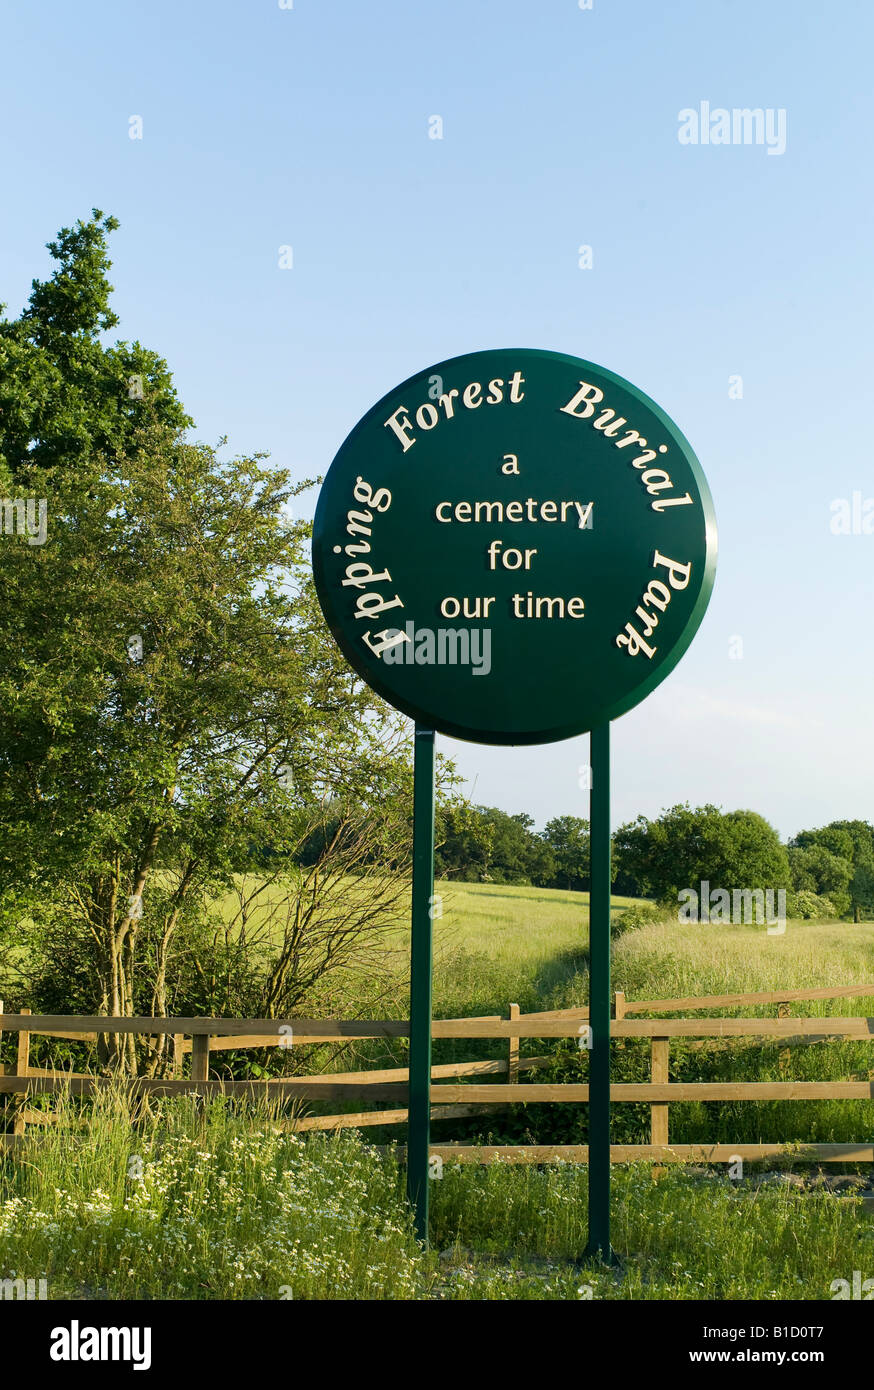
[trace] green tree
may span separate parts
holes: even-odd
[[[181,406],[164,359],[137,342],[105,345],[101,337],[119,323],[110,303],[108,235],[119,223],[95,208],[91,217],[63,230],[47,246],[58,266],[47,281],[34,280],[28,304],[18,319],[8,320],[0,303],[0,486],[7,495],[29,487],[31,469],[73,468],[82,460],[101,452],[111,456],[131,450],[139,429],[150,419],[177,431],[192,424]]]
[[[790,843],[793,849],[808,850],[818,846],[851,865],[851,874],[848,887],[849,905],[841,910],[852,912],[853,921],[860,922],[864,916],[874,915],[874,828],[868,822],[859,820],[837,820],[819,829],[799,832]]]
[[[825,845],[814,842],[803,848],[790,844],[788,855],[792,888],[796,892],[808,892],[829,900],[838,914],[848,913],[851,906],[850,886],[854,876],[854,868],[850,860],[827,849]]]
[[[556,885],[556,869],[555,856],[551,845],[539,834],[534,829],[534,820],[525,812],[512,817],[522,825],[526,833],[525,866],[526,878],[533,886],[552,887]]]
[[[590,866],[590,829],[588,821],[571,815],[564,815],[550,820],[544,828],[543,838],[552,850],[555,864],[555,881],[557,886],[579,891],[587,890],[589,886]]]
[[[533,831],[534,821],[526,812],[510,814],[493,807],[452,804],[438,817],[435,865],[438,875],[457,878],[462,881],[489,881],[550,886],[555,878],[555,863],[551,847]]]
[[[114,373],[95,344],[96,330],[108,325],[104,219],[60,236],[61,271],[49,290],[36,285],[31,309],[48,323],[52,391],[2,437],[19,486],[48,501],[48,536],[41,546],[8,536],[0,550],[0,923],[28,934],[18,969],[29,974],[34,1003],[54,991],[109,1014],[166,1013],[191,981],[203,1004],[234,1000],[202,953],[209,947],[213,906],[255,862],[294,866],[319,825],[341,805],[340,832],[329,835],[326,852],[348,872],[364,875],[375,861],[402,866],[409,832],[410,761],[404,723],[362,685],[344,662],[321,618],[310,577],[307,525],[287,519],[290,501],[304,488],[257,456],[231,459],[179,435],[176,396],[149,355],[121,353]],[[310,967],[294,974],[302,958],[301,921],[322,932],[321,970],[344,961],[376,902],[376,921],[392,916],[392,894],[349,894],[330,934],[323,854],[292,895],[290,925],[261,972],[265,1007],[281,1007],[313,978]],[[154,390],[139,421],[114,399],[129,366],[151,364]],[[106,1059],[137,1065],[131,1038],[106,1044]],[[244,965],[237,935],[218,922],[226,962]],[[404,876],[372,873],[371,887],[381,878],[401,892]],[[149,1066],[162,1061],[157,1044]]]
[[[526,813],[508,814],[496,808],[482,808],[487,822],[493,828],[493,837],[490,874],[496,882],[524,884],[532,883],[543,884],[550,881],[554,869],[549,849],[532,831],[533,819]]]
[[[437,809],[435,844],[435,876],[473,882],[488,880],[494,840],[494,824],[489,821],[481,808],[457,801]]]
[[[652,821],[642,816],[618,829],[614,841],[618,869],[632,878],[643,892],[664,901],[675,898],[681,888],[696,888],[701,881],[708,881],[712,888],[778,889],[789,885],[788,854],[775,829],[763,817],[751,811],[741,810],[725,813],[714,805],[692,808],[687,804],[674,806]]]
[[[307,527],[284,519],[285,505],[298,488],[255,458],[220,462],[212,448],[171,440],[156,427],[125,460],[80,460],[75,471],[55,469],[40,480],[50,500],[49,540],[40,548],[13,541],[0,547],[0,582],[7,599],[0,617],[0,877],[23,913],[46,925],[51,907],[92,942],[96,1007],[114,1014],[166,1011],[166,976],[175,936],[183,921],[251,865],[253,846],[274,856],[293,856],[329,790],[366,810],[402,791],[395,766],[383,751],[390,718],[349,672],[320,618],[306,564]],[[151,959],[150,992],[142,997],[143,950]]]
[[[480,807],[480,811],[491,836],[492,845],[489,866],[489,875],[495,882],[512,883],[528,883],[528,833],[526,827],[519,820],[497,808]]]

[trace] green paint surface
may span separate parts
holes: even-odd
[[[425,369],[388,393],[355,427],[335,457],[322,489],[315,518],[313,557],[318,596],[337,642],[356,671],[389,702],[423,725],[474,742],[528,745],[571,737],[625,713],[654,689],[680,660],[703,617],[712,588],[716,561],[716,522],[705,477],[688,441],[654,401],[616,374],[572,356],[528,348],[470,353]]]

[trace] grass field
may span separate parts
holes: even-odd
[[[512,885],[438,885],[445,893],[444,918],[435,925],[435,1014],[450,1016],[458,1001],[458,1013],[488,1012],[502,996],[530,1009],[568,1006],[587,1002],[588,895]],[[617,935],[613,953],[613,985],[632,998],[659,998],[700,994],[805,988],[871,981],[874,996],[874,924],[790,921],[783,935],[769,935],[763,926],[665,922]],[[613,898],[613,924],[621,921],[622,910],[639,900]],[[856,1000],[849,1011],[858,1012]]]
[[[648,1166],[631,1165],[615,1171],[613,1240],[622,1260],[616,1271],[578,1262],[586,1237],[586,1169],[568,1165],[521,1169],[498,1163],[485,1169],[450,1167],[432,1188],[432,1249],[424,1252],[413,1238],[400,1167],[352,1135],[305,1140],[272,1131],[267,1114],[238,1114],[219,1101],[200,1109],[190,1098],[160,1103],[148,1117],[132,1117],[122,1098],[110,1095],[94,1108],[87,1132],[56,1128],[43,1135],[29,1162],[0,1161],[0,1279],[45,1280],[49,1299],[355,1299],[424,1300],[831,1299],[831,1281],[874,1270],[874,1226],[858,1201],[823,1192],[802,1193],[780,1183],[745,1189],[712,1172],[672,1171],[655,1183]]]
[[[649,1164],[615,1169],[614,1243],[622,1259],[617,1272],[578,1264],[586,1235],[586,1170],[572,1165],[452,1167],[432,1186],[432,1251],[419,1250],[412,1236],[401,1171],[392,1156],[376,1153],[369,1140],[403,1139],[403,1131],[307,1138],[276,1132],[271,1116],[183,1099],[159,1103],[148,1115],[132,1116],[118,1095],[98,1104],[85,1131],[56,1126],[34,1140],[38,1161],[0,1160],[0,1278],[47,1278],[50,1297],[488,1299],[830,1299],[832,1280],[874,1274],[874,1226],[863,1203],[828,1190],[801,1190],[778,1178],[731,1182],[722,1170],[677,1166],[654,1181]],[[441,885],[444,915],[436,921],[435,1015],[504,1013],[511,1000],[528,1010],[587,1002],[588,904],[585,895],[492,885]],[[796,1005],[798,1014],[874,1014],[874,924],[789,922],[784,935],[769,936],[763,927],[666,923],[617,932],[613,983],[632,999],[871,982],[871,997]],[[874,1102],[671,1105],[673,1141],[871,1140]],[[715,1043],[702,1050],[672,1044],[672,1080],[874,1077],[870,1044],[828,1043],[793,1048],[789,1062],[777,1047]],[[585,1106],[533,1106],[479,1124],[506,1142],[585,1140]],[[384,948],[392,987],[383,1012],[406,1014],[405,930],[400,926]],[[584,1079],[587,1057],[571,1044],[525,1040],[522,1052],[555,1047],[554,1079]],[[613,1049],[616,1079],[645,1079],[648,1047],[629,1040]],[[648,1107],[615,1106],[614,1140],[646,1139]],[[441,1043],[434,1057],[480,1055],[495,1043]],[[478,1121],[440,1124],[437,1138],[470,1137]]]
[[[505,1011],[509,1001],[528,1011],[588,1002],[588,894],[522,886],[441,883],[434,886],[442,898],[442,916],[435,920],[434,1016],[448,1017]],[[613,985],[632,998],[657,998],[701,994],[795,989],[871,981],[874,998],[874,923],[789,921],[784,934],[769,935],[764,926],[683,923],[673,920],[616,933],[613,952]],[[386,945],[399,980],[407,969],[408,926],[400,923]],[[622,913],[641,900],[613,897],[613,928],[621,927]],[[848,1012],[847,1007],[827,1004],[827,1012]],[[849,1012],[859,1012],[858,1001],[852,1001]]]
[[[443,916],[435,922],[434,1010],[436,1016],[464,1016],[475,1013],[504,1012],[511,1001],[528,1010],[563,1006],[569,990],[577,989],[587,977],[589,908],[588,894],[517,886],[438,883],[435,890],[443,897]],[[614,920],[635,900],[620,897],[613,900]]]
[[[789,921],[783,934],[770,935],[763,926],[665,922],[622,931],[622,914],[636,900],[617,898],[614,902],[613,985],[632,999],[812,988],[871,981],[871,997],[808,1002],[796,1007],[799,1015],[874,1015],[874,923]],[[505,1014],[512,1001],[526,1012],[588,1003],[588,895],[529,887],[438,882],[443,914],[435,920],[434,1017]],[[673,1104],[670,1133],[675,1142],[776,1142],[782,1139],[841,1142],[861,1139],[874,1129],[874,1101]],[[753,1041],[693,1048],[679,1040],[671,1045],[672,1080],[867,1079],[874,1067],[868,1044],[832,1042],[793,1048],[788,1072],[784,1048]],[[586,1142],[586,1107],[533,1106],[485,1121],[441,1122],[437,1137],[518,1142]],[[383,945],[389,987],[382,981],[370,1015],[404,1017],[407,1013],[408,927],[400,923]],[[402,1065],[407,1061],[404,1042],[376,1041],[335,1049],[309,1050],[306,1070]],[[556,1052],[555,1080],[586,1080],[587,1058],[573,1046],[530,1040],[522,1041],[522,1055]],[[649,1044],[630,1040],[613,1048],[616,1080],[647,1080]],[[443,1040],[434,1044],[435,1063],[503,1056],[500,1043]],[[617,1105],[613,1136],[618,1143],[646,1140],[650,1113],[645,1105]],[[722,1011],[749,1016],[775,1013],[772,1006]],[[375,1136],[387,1142],[399,1136],[396,1129]]]

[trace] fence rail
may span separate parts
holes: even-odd
[[[12,1134],[0,1135],[1,1147],[14,1148],[23,1140],[27,1126],[54,1124],[56,1115],[27,1106],[28,1097],[63,1092],[87,1096],[120,1082],[118,1078],[30,1065],[32,1035],[94,1043],[102,1036],[125,1034],[172,1038],[172,1076],[134,1078],[123,1082],[130,1095],[219,1094],[284,1101],[364,1100],[392,1108],[330,1115],[297,1115],[279,1121],[284,1127],[301,1131],[397,1125],[407,1121],[408,1068],[399,1067],[255,1080],[209,1079],[210,1057],[214,1052],[280,1046],[343,1045],[356,1040],[409,1037],[409,1024],[403,1020],[139,1018],[5,1013],[0,1000],[0,1030],[18,1034],[15,1073],[0,1068],[0,1097],[12,1097]],[[690,1039],[693,1047],[718,1039],[771,1038],[790,1046],[836,1039],[853,1041],[874,1040],[874,1019],[859,1017],[789,1017],[789,1005],[794,1001],[874,996],[874,982],[841,987],[629,1001],[618,991],[610,1037],[650,1039],[650,1081],[611,1085],[612,1102],[651,1104],[651,1143],[612,1145],[612,1162],[632,1160],[726,1162],[740,1158],[792,1157],[827,1162],[874,1162],[874,1144],[669,1144],[669,1106],[678,1101],[757,1101],[874,1099],[874,1080],[730,1082],[670,1082],[669,1073],[671,1039]],[[503,1058],[436,1064],[432,1069],[431,1118],[439,1121],[493,1113],[517,1103],[587,1103],[588,1084],[523,1082],[519,1078],[552,1062],[549,1056],[520,1057],[521,1038],[579,1038],[584,1032],[589,1009],[581,1007],[524,1014],[512,1003],[504,1015],[433,1021],[433,1039],[489,1039],[507,1044]],[[453,1161],[587,1162],[587,1145],[482,1146],[434,1143],[431,1153]],[[753,1005],[778,1006],[778,1018],[628,1018],[629,1014],[670,1013]],[[489,1076],[505,1077],[498,1085],[473,1079]],[[183,1075],[185,1057],[189,1059],[189,1076]]]

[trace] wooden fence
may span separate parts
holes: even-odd
[[[210,1057],[230,1049],[300,1046],[408,1036],[409,1023],[397,1020],[239,1020],[199,1018],[115,1018],[3,1013],[0,1000],[0,1031],[18,1033],[17,1061],[14,1073],[0,1072],[0,1094],[12,1097],[13,1131],[0,1137],[7,1149],[22,1141],[27,1125],[52,1123],[53,1114],[28,1108],[27,1096],[63,1091],[83,1096],[119,1082],[111,1077],[33,1067],[30,1056],[31,1035],[93,1042],[107,1034],[171,1035],[174,1075],[161,1078],[137,1078],[124,1083],[131,1094],[218,1094],[288,1101],[366,1100],[395,1107],[324,1116],[292,1116],[282,1123],[294,1130],[395,1125],[407,1120],[408,1069],[395,1068],[249,1081],[209,1079]],[[611,1085],[612,1102],[650,1104],[650,1143],[611,1145],[611,1160],[728,1162],[737,1159],[791,1158],[829,1162],[874,1162],[874,1143],[812,1144],[669,1144],[669,1106],[676,1101],[745,1101],[874,1099],[874,1081],[670,1082],[670,1040],[680,1038],[702,1047],[716,1039],[760,1038],[780,1041],[787,1047],[832,1039],[874,1040],[874,1019],[853,1017],[787,1017],[790,1005],[795,1001],[874,996],[874,983],[833,988],[632,1001],[617,993],[611,1037],[650,1039],[650,1081]],[[432,1118],[442,1120],[491,1112],[515,1103],[586,1103],[588,1084],[522,1082],[519,1077],[551,1063],[552,1057],[520,1056],[520,1039],[576,1037],[585,1045],[586,1007],[522,1014],[517,1005],[509,1005],[508,1015],[433,1021],[432,1038],[501,1040],[505,1050],[502,1059],[436,1064],[432,1069]],[[497,1157],[511,1162],[587,1161],[587,1145],[482,1146],[434,1143],[431,1151],[445,1160],[484,1162]],[[777,1018],[631,1018],[631,1014],[723,1009],[749,1005],[777,1006]],[[190,1057],[189,1076],[183,1076],[185,1057]],[[503,1076],[499,1084],[477,1078]]]

